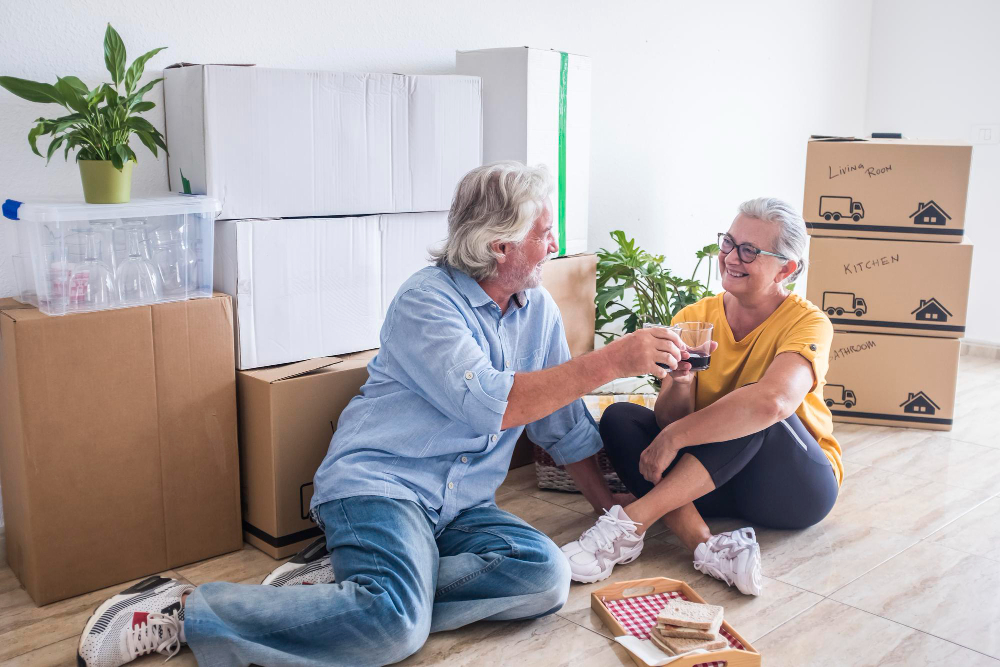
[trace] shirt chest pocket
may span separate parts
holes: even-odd
[[[544,350],[540,348],[528,353],[526,356],[520,356],[516,359],[514,371],[518,372],[529,372],[541,370],[544,357]]]

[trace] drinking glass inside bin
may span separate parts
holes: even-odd
[[[35,284],[35,279],[31,263],[31,258],[29,255],[19,254],[13,256],[12,260],[15,278],[15,282],[18,295],[18,300],[22,303],[38,306],[38,301],[37,290]]]
[[[126,241],[128,257],[124,260],[118,268],[116,278],[121,305],[135,305],[152,303],[161,298],[163,292],[159,273],[155,265],[144,257],[141,247],[144,230],[139,226],[131,226],[126,229]]]
[[[112,307],[117,302],[117,289],[111,268],[104,260],[100,233],[95,229],[85,229],[83,233],[86,243],[85,260],[77,265],[70,279],[68,294],[70,310],[91,311]]]

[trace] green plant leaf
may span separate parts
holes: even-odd
[[[125,81],[126,95],[131,94],[134,86],[142,77],[146,62],[158,53],[167,47],[159,47],[148,52],[138,57],[127,70],[124,81]]]
[[[46,160],[46,164],[48,164],[52,156],[59,147],[65,141],[65,135],[61,136],[57,136],[50,144],[47,153]]]
[[[142,143],[151,151],[154,157],[158,157],[157,151],[157,147],[151,136],[148,132],[140,131],[135,131],[135,133],[139,138]]]
[[[126,106],[130,107],[135,104],[142,101],[143,96],[153,88],[158,83],[164,79],[158,78],[149,82],[141,88],[128,96],[125,102]]]
[[[42,156],[37,147],[37,137],[44,133],[44,123],[39,123],[29,131],[28,137],[29,143],[33,152],[40,157]]]
[[[0,76],[0,86],[17,96],[29,101],[39,103],[49,103],[64,104],[61,96],[53,85],[7,76]]]
[[[130,116],[126,121],[126,126],[136,131],[152,132],[156,132],[155,127],[150,122],[143,118],[138,116]]]
[[[119,34],[113,28],[109,22],[105,34],[104,45],[105,63],[108,71],[111,75],[116,88],[121,83],[125,73],[126,51],[124,44]]]
[[[141,101],[134,104],[131,108],[131,112],[136,113],[142,113],[146,111],[150,110],[155,107],[155,103],[147,101]]]
[[[65,104],[73,110],[83,114],[87,111],[87,104],[85,96],[74,86],[64,78],[60,77],[55,85],[55,88],[61,96]]]
[[[82,95],[87,96],[90,92],[86,85],[77,77],[73,76],[66,76],[60,78],[68,83]]]

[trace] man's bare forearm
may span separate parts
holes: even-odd
[[[502,422],[502,430],[534,422],[547,416],[598,387],[619,377],[616,368],[609,354],[609,348],[603,348],[551,368],[539,371],[515,374],[513,385],[508,396],[508,404]]]

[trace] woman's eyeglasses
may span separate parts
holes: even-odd
[[[738,249],[738,255],[741,261],[745,263],[751,263],[756,259],[758,255],[764,255],[776,257],[787,261],[789,258],[783,255],[776,253],[762,250],[748,243],[737,244],[733,238],[727,233],[718,233],[718,244],[722,254],[727,254],[731,252],[735,249]]]

